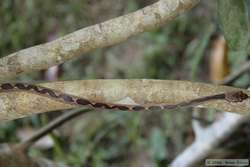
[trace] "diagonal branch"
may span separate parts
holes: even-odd
[[[92,111],[93,110],[89,110],[78,109],[74,110],[68,111],[55,119],[45,126],[39,130],[33,135],[30,138],[16,146],[15,148],[17,149],[21,149],[23,151],[28,151],[28,150],[33,144],[46,135],[51,132],[55,129],[59,127],[70,120],[88,112]]]
[[[44,83],[40,84],[39,85],[63,92],[69,94],[78,96],[93,101],[104,103],[126,104],[152,105],[165,104],[165,105],[178,103],[217,94],[240,90],[249,95],[250,93],[248,90],[244,90],[231,87],[208,84],[190,82],[186,81],[151,80],[145,79],[141,80],[86,80]],[[26,91],[21,92],[0,92],[0,120],[9,120],[27,116],[31,114],[46,112],[50,111],[68,109],[77,107],[78,106],[57,101],[52,98],[30,93]],[[250,100],[247,99],[239,103],[231,103],[224,100],[218,100],[208,101],[198,105],[198,107],[212,108],[225,111],[245,114],[249,114]]]
[[[245,62],[241,67],[240,67],[230,75],[228,76],[221,82],[218,84],[230,85],[240,77],[244,74],[250,71],[250,61]]]
[[[181,14],[187,11],[198,3],[200,0],[160,0],[153,4],[135,12],[98,24],[81,29],[58,39],[51,42],[39,45],[16,52],[0,59],[0,80],[6,80],[6,78],[10,78],[19,74],[36,70],[46,69],[54,65],[62,63],[75,57],[95,49],[113,45],[126,40],[130,37],[135,35],[161,26],[172,20]]]
[[[190,146],[183,152],[172,162],[170,166],[173,167],[180,167],[178,166],[187,167],[196,166],[199,162],[208,156],[214,148],[218,146],[221,141],[222,141],[235,131],[241,124],[247,120],[247,118],[242,116],[230,113],[225,112],[222,118],[213,123],[212,125],[208,127],[203,129],[197,133],[196,134],[196,139],[192,145]]]

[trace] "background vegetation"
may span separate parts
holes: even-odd
[[[52,145],[43,144],[42,148],[33,147],[29,153],[33,156],[41,156],[67,164],[75,167],[84,166],[167,166],[185,147],[193,142],[194,136],[191,124],[192,118],[191,108],[174,112],[157,112],[139,113],[119,112],[99,113],[93,112],[80,117],[60,128],[51,134]],[[148,32],[132,38],[125,42],[115,46],[97,50],[86,55],[82,58],[71,61],[59,66],[54,80],[94,79],[103,78],[145,78],[186,80],[206,82],[211,82],[209,75],[209,64],[213,41],[222,34],[219,28],[215,4],[208,1],[203,1],[187,15],[182,16],[163,27],[154,31]],[[0,2],[0,57],[24,48],[49,41],[85,26],[91,25],[135,10],[154,2],[153,0],[75,0],[70,2],[65,0],[57,1],[28,0],[24,1],[6,0]],[[21,140],[20,134],[28,130],[32,131],[43,126],[64,111],[54,112],[55,113],[42,114],[6,123],[0,123],[0,143],[15,143]],[[32,81],[45,81],[48,70],[20,76],[17,80]],[[237,58],[229,55],[231,71],[247,59],[246,54],[240,54]],[[246,75],[236,82],[237,86],[246,87],[249,83],[249,77]],[[213,121],[218,113],[204,111],[207,121]],[[220,149],[229,150],[226,142]],[[236,145],[240,149],[242,145]]]

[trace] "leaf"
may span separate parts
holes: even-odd
[[[210,75],[210,78],[213,83],[217,83],[221,81],[229,74],[230,68],[228,58],[228,48],[225,40],[224,37],[220,36],[214,41],[211,50],[209,58],[210,60],[209,66],[210,65],[209,71]]]
[[[210,38],[213,33],[215,29],[214,26],[211,25],[210,24],[204,32],[204,34],[198,42],[197,45],[192,52],[192,55],[191,53],[189,54],[193,56],[192,57],[190,62],[191,70],[191,77],[194,79],[196,77],[199,67],[200,64],[204,55],[205,50],[209,43]]]
[[[154,128],[150,137],[150,142],[151,152],[153,156],[156,160],[161,160],[166,159],[167,154],[166,151],[166,140],[165,136],[161,130],[157,128]]]
[[[249,3],[245,0],[218,0],[217,2],[218,8],[217,8],[220,25],[224,33],[226,39],[228,43],[230,49],[234,51],[240,51],[246,50],[250,37],[249,26],[250,28],[250,22],[248,9],[248,5]]]

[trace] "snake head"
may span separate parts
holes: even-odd
[[[225,94],[225,100],[229,101],[227,102],[232,102],[236,103],[237,102],[241,102],[248,98],[248,95],[242,91],[234,91],[226,93]]]

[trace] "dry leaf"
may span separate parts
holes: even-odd
[[[212,82],[217,83],[220,81],[221,81],[228,75],[230,70],[228,60],[228,48],[225,40],[224,37],[220,36],[219,38],[215,40],[213,45],[212,48],[210,58],[210,78]]]

